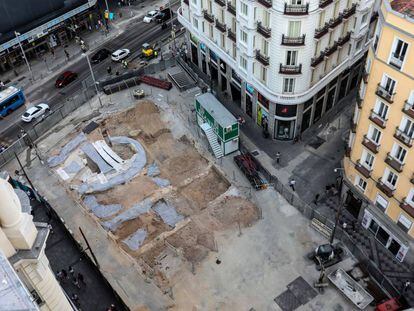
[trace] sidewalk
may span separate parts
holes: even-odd
[[[249,116],[248,118],[236,104],[222,101],[230,112],[237,116],[243,116],[247,122],[241,127],[241,140],[248,150],[258,152],[257,158],[267,171],[278,178],[287,187],[291,178],[296,180],[296,195],[306,203],[334,222],[336,213],[339,206],[339,196],[325,195],[325,185],[337,184],[337,178],[340,174],[334,172],[334,168],[342,167],[340,163],[344,155],[344,141],[348,134],[350,125],[349,121],[352,115],[354,97],[346,97],[342,112],[327,118],[322,118],[321,123],[307,132],[298,143],[274,141],[270,142],[261,135],[261,130]],[[414,281],[414,275],[410,266],[406,263],[397,262],[385,248],[377,242],[369,232],[357,225],[355,232],[348,228],[347,233],[354,242],[392,283],[397,290],[401,290],[407,280]],[[350,224],[355,219],[343,208],[339,224],[345,223]],[[411,287],[404,295],[410,303],[414,306],[414,291]],[[281,159],[278,165],[274,159],[277,151],[281,152]],[[316,194],[320,194],[317,206],[313,202]]]

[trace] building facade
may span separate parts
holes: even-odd
[[[45,16],[41,15],[34,20],[30,20],[31,11],[26,8],[19,11],[8,9],[6,4],[0,8],[0,14],[6,17],[13,14],[21,15],[27,19],[27,24],[18,25],[15,29],[5,25],[4,28],[6,33],[0,33],[0,73],[10,70],[24,62],[19,45],[19,40],[22,45],[28,59],[32,59],[40,57],[50,50],[60,45],[64,45],[70,40],[77,35],[80,30],[95,26],[97,20],[97,16],[94,11],[98,0],[77,0],[79,6],[66,10],[59,5],[57,10],[49,12]],[[55,14],[62,11],[62,15]]]
[[[46,242],[49,232],[48,224],[42,223],[33,223],[33,216],[26,212],[22,212],[22,207],[19,199],[11,185],[4,179],[0,178],[0,251],[8,260],[13,267],[19,278],[31,295],[38,308],[45,311],[52,311],[56,310],[67,311],[73,310],[72,306],[59,284],[50,266],[45,253]]]
[[[360,98],[355,108],[348,145],[348,157],[344,158],[345,180],[345,204],[351,213],[360,219],[363,227],[370,231],[382,245],[386,248],[401,262],[404,258],[414,236],[414,167],[412,146],[414,139],[414,52],[412,48],[414,41],[414,16],[408,0],[382,1],[378,22],[375,32],[375,36],[367,57],[364,77],[359,90]]]
[[[268,130],[271,137],[280,140],[292,140],[316,122],[357,86],[361,76],[363,62],[373,31],[376,16],[373,12],[374,0],[362,0],[358,1],[346,0],[289,0],[283,1],[261,0],[183,0],[182,5],[178,12],[178,19],[187,30],[188,55],[196,66],[209,77],[218,89],[231,97],[259,126]]]

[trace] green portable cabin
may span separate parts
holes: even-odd
[[[215,156],[218,158],[238,150],[239,146],[239,125],[236,118],[217,100],[215,96],[210,93],[206,93],[196,97],[195,102],[195,106],[197,119],[197,123],[204,132],[209,142]]]

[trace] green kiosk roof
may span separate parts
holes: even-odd
[[[204,94],[197,96],[196,99],[199,103],[215,120],[219,124],[223,127],[227,127],[237,123],[237,119],[219,102],[213,94],[209,93],[204,93]]]

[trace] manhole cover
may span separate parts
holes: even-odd
[[[274,299],[274,300],[279,306],[283,311],[293,311],[297,309],[298,307],[302,305],[300,301],[297,298],[290,290],[287,290]]]
[[[288,285],[287,286],[287,287],[298,299],[303,305],[307,303],[315,297],[317,296],[317,292],[301,277],[298,277]]]
[[[255,150],[250,153],[254,156],[258,156],[259,154],[260,153],[256,150]]]

